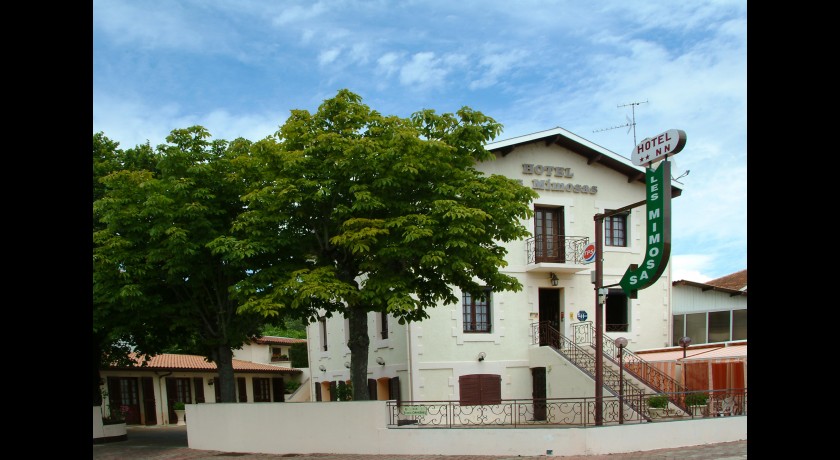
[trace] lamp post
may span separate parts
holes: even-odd
[[[619,424],[623,424],[624,419],[623,408],[624,403],[623,402],[623,350],[626,346],[628,342],[626,338],[622,337],[617,337],[614,341],[615,346],[619,348],[619,365],[620,369],[619,376]]]
[[[687,391],[688,389],[687,369],[685,360],[686,356],[686,351],[691,342],[691,338],[687,336],[683,336],[683,337],[679,339],[679,344],[683,349],[683,373],[684,383]]]

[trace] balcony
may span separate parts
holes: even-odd
[[[527,272],[548,272],[573,273],[591,269],[589,265],[584,263],[583,251],[589,243],[589,237],[573,236],[559,236],[555,235],[530,238],[526,240]]]

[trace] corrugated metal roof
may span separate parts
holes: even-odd
[[[735,345],[731,346],[725,346],[710,348],[686,349],[686,360],[707,360],[731,358],[746,358],[747,354],[747,345]],[[644,352],[639,352],[635,354],[647,362],[668,361],[675,361],[683,359],[683,350],[680,348],[672,351]]]

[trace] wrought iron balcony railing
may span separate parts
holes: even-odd
[[[471,405],[461,405],[459,401],[450,400],[408,401],[388,400],[387,405],[389,418],[388,429],[408,425],[419,428],[518,427],[539,426],[596,427],[595,409],[596,401],[594,397],[570,398],[503,399],[494,403]],[[671,404],[663,408],[652,407],[650,399],[655,393],[636,393],[622,397],[606,396],[602,398],[603,425],[635,424],[661,420],[673,421],[728,416],[747,416],[747,388],[732,388],[696,392],[705,395],[703,405],[691,406],[688,412]],[[665,393],[669,401],[684,401],[687,393]],[[624,408],[623,413],[618,410],[623,400]]]
[[[589,237],[569,236],[544,236],[530,238],[526,240],[527,264],[541,263],[545,262],[550,263],[558,263],[583,264],[584,259],[583,254],[585,248],[589,243]]]

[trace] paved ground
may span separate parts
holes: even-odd
[[[447,456],[441,455],[355,455],[320,453],[298,454],[267,454],[233,453],[192,449],[188,447],[186,427],[181,426],[128,427],[127,440],[93,445],[93,459],[104,460],[143,459],[192,460],[217,460],[227,458],[234,458],[246,460],[262,460],[288,458],[299,458],[303,460],[523,460],[531,459],[548,460],[554,459],[569,460],[707,460],[738,460],[747,458],[747,440],[741,441],[678,448],[605,455],[575,456],[500,456],[466,455]]]

